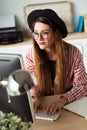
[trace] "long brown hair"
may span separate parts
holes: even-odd
[[[41,50],[35,40],[33,38],[34,48],[35,62],[37,78],[38,89],[41,95],[50,95],[52,87],[54,86],[52,86],[51,73],[49,67],[48,60],[44,50]],[[56,64],[55,69],[56,67],[55,81],[54,79],[55,92],[56,94],[60,94],[65,92],[64,86],[65,84],[65,57],[63,43],[62,38],[60,32],[58,32],[58,35],[56,39],[55,37],[55,43],[54,45],[56,53],[57,58],[56,60]],[[44,18],[40,18],[36,21],[37,23],[37,21],[42,22],[49,25],[55,33],[56,29],[56,26],[46,19]],[[34,31],[34,25],[35,23],[33,25],[32,31]]]

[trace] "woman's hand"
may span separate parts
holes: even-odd
[[[33,105],[35,112],[38,112],[38,110],[44,110],[45,108],[44,104],[42,103],[40,97],[38,97],[40,98],[37,97],[33,98],[32,102],[33,100]]]
[[[46,111],[47,114],[50,115],[54,115],[58,110],[61,115],[62,111],[62,107],[66,104],[66,100],[64,98],[60,98],[59,100],[54,102],[47,106]]]
[[[32,96],[33,106],[36,113],[38,110],[42,110],[43,109],[43,105],[41,100],[41,96],[40,98],[39,94],[37,90],[37,86],[33,86],[30,90],[31,98]]]

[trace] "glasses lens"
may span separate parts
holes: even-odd
[[[34,39],[38,39],[39,35],[39,34],[34,32],[33,35]]]
[[[48,32],[42,32],[41,35],[45,40],[48,36]]]
[[[47,31],[39,33],[33,32],[33,36],[35,40],[36,39],[37,40],[40,36],[40,38],[43,37],[41,38],[46,39],[48,37],[49,33],[50,32]]]

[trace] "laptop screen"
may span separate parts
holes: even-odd
[[[23,59],[21,55],[17,54],[5,54],[7,53],[4,54],[0,53],[0,78],[7,78],[10,74],[11,73],[16,70],[20,69],[24,69]]]
[[[7,92],[7,91],[5,87],[1,87],[0,90],[0,111],[2,111],[6,113],[13,112],[18,115],[21,116],[22,120],[25,121],[31,121],[33,124],[34,120],[34,112],[32,111],[33,109],[32,105],[32,101],[30,99],[29,95],[26,93],[19,96],[10,96],[10,98],[11,102],[9,104],[8,99],[9,98]],[[17,54],[0,54],[0,75],[1,79],[5,78],[9,78],[8,77],[10,74],[11,73],[14,71],[18,70],[19,69],[24,69],[24,66],[22,56]]]

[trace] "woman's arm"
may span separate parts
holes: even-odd
[[[75,48],[74,47],[74,50],[72,46],[71,54],[69,59],[72,64],[71,75],[73,75],[73,88],[69,91],[61,96],[64,97],[67,102],[68,103],[69,103],[82,97],[83,96],[87,95],[87,73],[86,73],[84,65],[82,56],[79,50]]]

